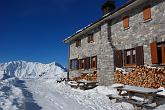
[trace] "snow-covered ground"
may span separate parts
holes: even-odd
[[[106,95],[108,93],[117,92],[114,90],[109,89],[106,87],[98,87],[94,89],[86,91],[85,91],[78,89],[74,89],[64,83],[59,84],[54,80],[27,80],[26,86],[28,87],[30,92],[33,94],[34,98],[39,105],[43,107],[44,110],[133,110],[133,106],[131,104],[125,103],[116,103],[112,101],[110,101]]]
[[[99,86],[93,89],[84,91],[79,89],[74,89],[64,82],[60,83],[57,83],[56,80],[61,77],[66,77],[66,73],[60,65],[55,63],[46,64],[27,62],[22,61],[18,61],[16,62],[11,62],[3,64],[0,65],[0,74],[1,78],[0,79],[0,110],[134,110],[135,108],[131,104],[123,102],[118,102],[117,104],[115,100],[111,100],[105,95],[112,94],[117,94],[117,92],[113,87],[109,86],[105,87],[106,86]],[[156,108],[158,110],[164,110],[165,106],[164,104]],[[159,88],[162,89],[164,88]]]

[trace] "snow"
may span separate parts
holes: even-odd
[[[5,64],[0,64],[0,76],[1,80],[4,76],[4,80],[5,79],[12,77],[16,77],[21,79],[30,78],[53,78],[66,77],[66,75],[65,71],[61,66],[60,68],[59,64],[54,62],[49,64],[44,64],[36,62],[17,61],[12,61],[14,62],[3,63]]]
[[[121,84],[115,84],[112,86],[99,86],[93,89],[87,90],[86,91],[78,89],[71,88],[68,84],[76,84],[75,82],[71,82],[67,83],[67,82],[58,83],[55,81],[59,78],[61,78],[66,77],[66,73],[63,67],[54,62],[49,64],[43,64],[35,62],[15,61],[14,62],[4,63],[5,64],[0,64],[0,110],[56,110],[134,110],[135,108],[131,104],[123,102],[118,102],[117,104],[115,100],[111,100],[106,96],[111,94],[114,95],[118,96],[118,91],[114,88],[112,87],[121,86]],[[163,110],[165,106],[163,104],[155,109],[159,110]],[[159,89],[163,89],[165,88],[161,88]],[[137,99],[136,96],[135,99]]]
[[[32,92],[36,101],[39,105],[43,107],[43,110],[52,110],[53,107],[56,110],[132,110],[133,108],[134,107],[130,104],[126,103],[116,103],[110,100],[109,99],[106,95],[115,91],[117,91],[110,87],[99,86],[96,88],[91,90],[85,91],[78,89],[74,89],[64,83],[58,84],[57,84],[55,80],[47,80],[43,82],[42,78],[41,80],[31,80],[27,81],[27,87],[29,88],[30,92]],[[35,86],[34,84],[35,82]]]
[[[88,28],[94,24],[92,23],[91,23],[85,27],[81,29],[80,29],[74,33],[74,34],[70,36],[63,40],[66,41],[73,37],[73,35],[77,34]]]
[[[23,96],[22,92],[19,88],[14,86],[13,84],[12,86],[13,81],[17,79],[13,78],[12,78],[10,79],[1,81],[0,84],[0,109],[2,108],[4,110],[18,110],[18,107],[22,107],[21,106],[23,102],[24,97]]]
[[[156,94],[163,95],[165,96],[165,88],[163,87],[158,88],[158,89],[163,91]]]
[[[118,69],[118,71],[122,71],[124,74],[128,74],[129,72],[128,73],[125,69],[121,68],[116,68],[116,72]]]

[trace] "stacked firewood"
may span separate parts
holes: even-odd
[[[97,81],[97,72],[96,74],[95,72],[91,74],[87,73],[82,73],[79,77],[75,77],[71,80],[76,81],[82,80],[93,81]]]
[[[114,82],[116,83],[120,83],[128,85],[137,86],[148,88],[154,88],[165,87],[165,68],[152,68],[141,66],[142,67],[138,67],[133,70],[132,71],[128,73],[124,73],[123,71],[117,70],[115,73],[114,78]]]

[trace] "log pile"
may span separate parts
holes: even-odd
[[[128,85],[137,86],[148,88],[154,88],[156,89],[160,87],[165,87],[165,68],[150,68],[142,66],[136,68],[130,72],[126,74],[122,71],[118,70],[115,72],[114,78],[114,82],[116,83],[120,83]]]
[[[82,74],[78,77],[75,77],[71,80],[76,81],[82,80],[93,81],[97,81],[97,73],[95,72],[91,74],[87,73],[80,73]]]

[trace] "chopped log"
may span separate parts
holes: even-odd
[[[139,66],[137,67],[127,74],[125,74],[121,71],[117,70],[115,73],[114,78],[114,82],[116,83],[120,83],[130,85],[143,87],[150,88],[154,88],[165,87],[165,68],[150,68],[143,66]]]

